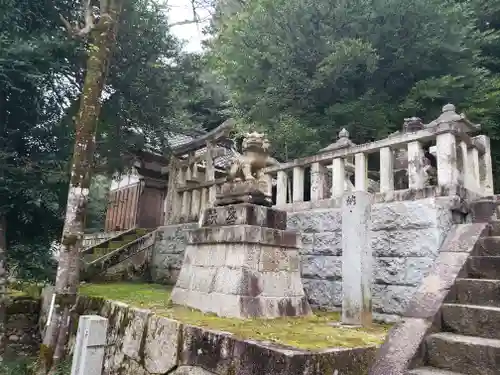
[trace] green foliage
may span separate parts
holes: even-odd
[[[67,197],[69,161],[73,151],[74,135],[73,118],[79,106],[79,93],[82,89],[87,54],[85,41],[69,38],[60,18],[60,14],[70,21],[81,19],[82,1],[8,0],[0,2],[0,215],[7,216],[7,235],[9,265],[20,277],[50,279],[53,275],[52,243],[59,239],[62,229]],[[205,125],[211,126],[225,116],[218,111],[223,99],[212,98],[213,90],[206,89],[206,79],[201,77],[205,66],[202,59],[185,55],[169,30],[165,10],[155,0],[126,0],[103,98],[103,108],[98,128],[97,145],[94,172],[106,176],[126,168],[132,150],[143,148],[146,142],[162,152],[168,152],[165,142],[165,132]],[[106,206],[105,177],[99,177],[93,182],[87,222],[92,229],[102,225]]]
[[[349,130],[355,142],[364,142],[378,138],[401,127],[404,116],[419,115],[429,122],[437,115],[442,105],[450,101],[467,108],[472,96],[488,76],[488,72],[480,69],[482,46],[493,39],[491,33],[478,29],[473,7],[468,3],[432,0],[360,0],[348,1],[306,0],[256,0],[245,3],[234,15],[218,17],[211,46],[211,64],[227,82],[237,113],[243,114],[247,122],[261,124],[269,130],[273,143],[277,144],[277,157],[290,157],[289,149],[295,150],[291,156],[307,155],[312,141],[314,147],[325,146],[335,140],[338,131],[344,126]],[[293,126],[281,124],[290,121],[297,127],[296,136],[288,136]],[[305,133],[309,142],[300,142]],[[282,146],[284,139],[288,147]]]

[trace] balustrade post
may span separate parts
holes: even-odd
[[[293,202],[302,202],[304,199],[304,168],[300,167],[294,167],[293,172],[293,184],[292,188],[293,190]]]
[[[200,189],[199,189],[192,190],[191,206],[190,217],[192,219],[196,219],[199,217],[201,201],[201,193]]]
[[[493,174],[492,167],[491,150],[490,141],[489,137],[484,135],[480,135],[473,138],[474,142],[480,145],[484,148],[485,152],[479,155],[479,172],[480,186],[483,194],[488,195],[494,195],[493,186]]]
[[[272,197],[272,176],[269,174],[265,174],[264,177],[264,179],[266,183],[267,189],[266,193],[271,199]]]
[[[319,163],[313,163],[311,166],[311,185],[310,187],[311,191],[310,196],[311,194],[311,201],[317,201],[325,198],[325,181],[327,173],[327,169]]]
[[[340,198],[343,196],[345,189],[345,180],[346,176],[345,167],[345,160],[342,158],[334,158],[332,164],[332,198]]]
[[[442,134],[439,134],[436,139],[437,165],[437,177],[439,186],[455,186],[458,184],[457,165],[457,155],[455,134],[450,133],[446,133]]]
[[[278,171],[277,176],[277,194],[276,203],[278,206],[287,204],[287,196],[288,180],[288,176],[286,172],[287,171]]]
[[[385,147],[380,149],[380,192],[385,193],[394,190],[394,158],[392,149],[389,147]]]
[[[461,165],[457,166],[462,170],[457,171],[463,176],[463,181],[462,182],[464,187],[468,189],[471,189],[471,177],[472,179],[470,168],[470,164],[468,160],[468,148],[467,144],[463,141],[459,141],[459,150],[460,156],[459,160],[461,160]]]
[[[191,191],[184,191],[183,194],[182,198],[181,215],[183,221],[188,221],[189,219],[190,214],[191,210],[191,204],[192,198]],[[190,167],[189,164],[184,172],[185,181],[184,179],[184,186],[186,186],[187,182],[192,180]]]
[[[410,189],[422,189],[425,185],[426,178],[424,168],[424,152],[421,144],[419,141],[409,142],[407,151],[408,159],[408,181]]]
[[[469,170],[471,175],[470,180],[470,188],[472,191],[479,192],[480,187],[479,158],[479,152],[476,147],[472,147],[472,148],[468,150],[468,158]]]
[[[357,153],[355,156],[355,191],[368,191],[368,179],[367,158],[364,153]]]
[[[200,209],[200,213],[204,211],[207,207],[208,209],[208,188],[203,188],[201,192],[201,200]]]

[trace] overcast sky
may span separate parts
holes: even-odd
[[[208,23],[209,11],[197,9],[197,12],[201,20],[207,19],[200,24],[192,24],[176,26],[172,27],[172,32],[179,38],[186,41],[185,50],[194,52],[202,50],[201,41],[203,38],[202,30]],[[191,0],[169,0],[168,2],[170,9],[170,22],[175,23],[193,19],[193,11],[191,5]]]

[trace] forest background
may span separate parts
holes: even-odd
[[[151,147],[164,154],[169,154],[168,134],[212,129],[229,117],[235,118],[241,130],[253,127],[266,132],[272,141],[274,157],[284,160],[312,154],[334,141],[341,127],[348,129],[354,142],[361,143],[380,138],[401,128],[404,117],[417,116],[428,122],[437,117],[443,105],[450,102],[482,126],[483,132],[491,137],[496,187],[500,186],[500,40],[500,0],[443,1],[431,0],[195,0],[192,22],[198,22],[197,10],[209,10],[211,17],[202,53],[186,52],[181,41],[175,37],[168,19],[169,3],[158,0],[125,0],[102,97],[86,226],[89,231],[102,229],[111,177],[127,168],[127,158],[133,150]],[[53,280],[56,267],[50,247],[60,239],[68,194],[70,162],[75,138],[73,122],[79,106],[89,45],[80,39],[69,38],[61,18],[77,19],[86,1],[52,0],[5,0],[0,3],[0,222],[0,247],[7,248],[9,272],[23,279]]]

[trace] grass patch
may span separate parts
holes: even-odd
[[[18,358],[16,359],[7,359],[0,363],[0,375],[35,375],[36,364],[37,358]],[[57,370],[56,369],[55,375],[70,375],[71,369],[71,365],[69,361],[65,361],[65,362],[61,364]]]
[[[314,316],[306,317],[267,319],[250,319],[242,320],[238,319],[222,318],[185,307],[172,305],[170,301],[171,288],[154,284],[126,283],[111,283],[109,284],[85,284],[80,287],[80,293],[85,295],[123,302],[132,306],[149,309],[158,315],[168,317],[195,326],[230,332],[239,338],[266,341],[270,341],[303,349],[314,350],[336,347],[352,347],[377,345],[383,342],[389,328],[388,325],[375,324],[371,327],[358,329],[333,327],[331,323],[340,321],[340,313],[315,311]]]

